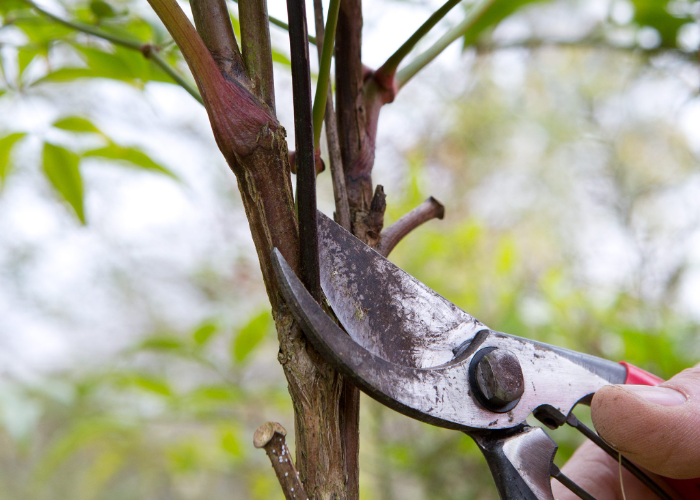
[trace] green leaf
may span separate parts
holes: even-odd
[[[54,189],[73,209],[76,215],[82,224],[86,224],[86,220],[84,210],[84,195],[83,191],[82,178],[78,167],[80,159],[76,154],[62,147],[47,143],[44,144],[43,159],[43,166],[44,172]]]
[[[132,379],[133,384],[139,388],[159,395],[168,396],[172,395],[172,391],[167,381],[150,376],[140,375],[135,375]]]
[[[76,116],[68,116],[60,119],[53,123],[53,126],[60,129],[68,131],[83,133],[101,133],[99,129],[88,120],[84,118]]]
[[[18,51],[18,64],[19,74],[22,75],[31,62],[35,59],[39,52],[36,47],[30,46],[21,46]]]
[[[40,16],[31,15],[27,16],[18,17],[14,23],[14,25],[21,29],[31,42],[39,46],[43,46],[47,47],[49,44],[54,43],[58,40],[64,40],[73,37],[75,33],[74,30],[47,18]]]
[[[243,454],[242,450],[242,446],[238,437],[233,431],[229,430],[229,431],[223,433],[221,440],[221,444],[223,449],[234,456],[239,458]]]
[[[275,62],[291,67],[291,62],[289,58],[284,54],[274,49],[272,51],[272,58],[273,62]]]
[[[211,321],[205,322],[195,329],[192,335],[193,339],[197,345],[202,346],[206,344],[217,333],[218,329],[217,324]]]
[[[503,20],[525,5],[537,2],[541,2],[545,0],[494,0],[493,4],[488,8],[478,20],[476,20],[469,30],[465,33],[463,40],[463,46],[466,48],[477,40],[483,32],[491,28],[494,28]]]
[[[152,337],[145,339],[140,343],[137,349],[142,350],[167,351],[182,351],[185,347],[184,343],[178,338],[173,336],[159,335],[161,336]]]
[[[196,400],[221,402],[224,401],[235,401],[241,398],[240,389],[226,385],[221,384],[217,385],[208,385],[199,387],[187,395],[191,398]]]
[[[102,0],[92,0],[90,3],[90,9],[95,16],[99,19],[106,18],[111,18],[116,16],[116,13],[112,6],[106,2]]]
[[[12,165],[10,161],[10,156],[13,146],[27,134],[23,133],[14,133],[0,139],[0,190],[4,186],[6,179],[10,172]]]
[[[641,26],[648,26],[654,28],[659,34],[661,38],[661,45],[665,47],[675,47],[677,43],[677,33],[681,26],[688,22],[695,22],[695,20],[689,16],[676,17],[670,14],[667,9],[667,2],[656,0],[633,0],[635,11],[634,21]]]
[[[124,82],[141,87],[146,81],[156,81],[172,83],[172,79],[157,66],[149,61],[138,51],[118,46],[113,47],[113,53],[88,47],[73,45],[75,49],[83,60],[86,67],[64,67],[51,72],[37,82],[62,82],[82,78],[105,78]]]
[[[82,155],[85,157],[97,157],[123,162],[131,166],[157,173],[164,174],[178,181],[178,177],[173,172],[157,163],[139,149],[134,147],[123,147],[113,143],[105,147],[88,151]]]
[[[244,362],[248,357],[264,338],[270,324],[271,317],[269,312],[265,311],[256,316],[246,325],[242,328],[235,337],[232,344],[232,354],[234,359],[238,362]]]

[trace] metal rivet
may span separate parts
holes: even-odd
[[[485,408],[494,412],[501,413],[509,411],[516,406],[524,391],[524,377],[517,356],[510,351],[493,347],[487,347],[477,352],[474,356],[470,365],[469,374],[469,383],[476,400]]]

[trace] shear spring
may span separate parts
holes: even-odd
[[[566,418],[566,423],[580,432],[600,448],[617,461],[645,485],[662,500],[672,500],[672,497],[667,493],[646,474],[639,468],[607,444],[595,431],[584,424],[572,413]],[[551,469],[551,476],[558,480],[562,484],[579,497],[584,500],[595,500],[595,498],[588,493],[560,471],[556,465],[552,464]]]

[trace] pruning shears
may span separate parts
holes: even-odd
[[[627,383],[655,385],[662,380],[627,363],[618,363],[524,338],[492,330],[386,259],[319,211],[318,218],[319,254],[321,285],[330,307],[344,331],[311,296],[278,251],[273,249],[273,265],[284,298],[314,348],[365,393],[392,409],[423,422],[464,432],[473,438],[484,455],[502,499],[553,500],[550,477],[554,477],[584,500],[593,498],[559,470],[553,462],[558,446],[541,427],[528,425],[527,420],[531,415],[551,429],[567,424],[575,427],[617,459],[662,499],[678,498],[667,493],[641,470],[618,454],[593,431],[581,423],[572,412],[576,404],[589,404],[596,391],[605,385]],[[700,479],[679,481],[667,480],[682,498],[700,498]]]

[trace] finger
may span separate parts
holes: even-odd
[[[598,432],[606,441],[632,461],[649,470],[661,475],[674,478],[692,478],[700,476],[700,364],[679,374],[656,387],[627,385],[604,387],[595,394],[592,404],[592,415],[594,424]]]
[[[624,468],[622,470],[622,484],[620,478],[620,464],[608,455],[592,442],[587,441],[578,449],[563,468],[562,472],[597,500],[621,500],[625,498],[639,500],[658,500],[658,497]],[[555,500],[579,500],[579,497],[554,479],[552,485]],[[623,497],[621,484],[624,485],[625,497]]]

